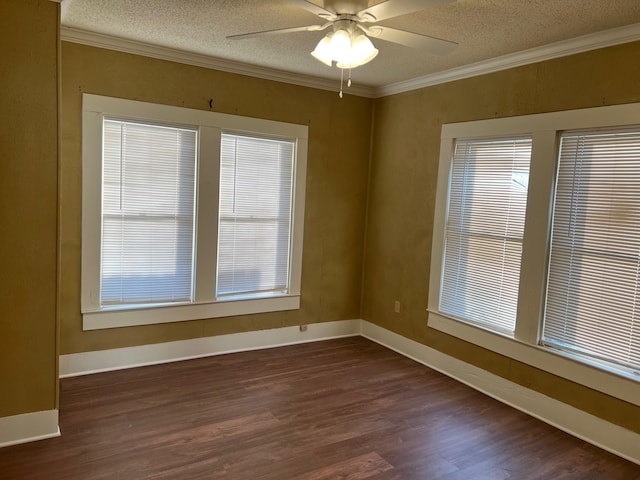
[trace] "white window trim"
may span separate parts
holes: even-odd
[[[83,171],[82,176],[82,240],[81,309],[84,330],[88,330],[212,318],[299,309],[300,302],[308,133],[308,126],[267,120],[88,94],[84,94],[82,110],[83,123],[82,144]],[[133,119],[199,126],[197,205],[212,205],[216,208],[198,208],[195,245],[211,245],[207,248],[196,249],[194,302],[179,304],[100,307],[99,298],[100,276],[101,201],[102,169],[102,122],[105,115]],[[220,135],[223,130],[286,138],[296,139],[296,155],[292,213],[292,234],[289,290],[288,294],[215,299],[218,214],[218,191],[220,144]]]
[[[554,184],[557,158],[557,140],[559,131],[610,127],[640,124],[640,104],[629,104],[468,122],[442,125],[441,142],[432,245],[428,308],[428,326],[508,357],[618,398],[640,406],[640,379],[636,376],[598,365],[538,344],[543,312]],[[526,295],[519,294],[516,329],[513,337],[498,334],[446,316],[439,311],[440,286],[443,264],[443,252],[452,156],[455,139],[498,137],[514,135],[533,135],[533,144],[527,205],[527,219],[524,236],[520,284],[520,291],[527,291]]]

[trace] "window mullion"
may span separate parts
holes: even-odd
[[[516,326],[514,335],[516,339],[529,344],[537,344],[541,335],[542,315],[546,285],[546,262],[539,261],[548,257],[548,241],[550,233],[550,217],[556,169],[556,162],[548,160],[556,157],[556,130],[538,131],[533,134],[532,155],[530,167],[529,187],[527,195],[527,205],[520,275]]]
[[[194,301],[197,303],[215,301],[218,221],[219,183],[221,128],[206,126],[201,126],[197,176],[197,186],[195,253],[194,260],[195,264]]]
[[[306,158],[308,147],[308,138],[297,138],[296,157],[294,163],[293,177],[292,210],[291,214],[292,220],[291,232],[292,236],[291,249],[291,257],[289,294],[300,294],[301,288],[302,253],[304,229],[304,218],[306,182]]]

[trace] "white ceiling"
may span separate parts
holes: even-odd
[[[460,44],[452,54],[443,57],[376,39],[372,39],[381,53],[370,63],[352,71],[353,83],[373,89],[440,74],[493,59],[547,46],[568,44],[576,38],[606,38],[610,44],[640,39],[640,0],[459,0],[450,4],[428,7],[421,11],[379,22],[383,25],[454,41]],[[123,39],[208,57],[216,60],[237,62],[283,73],[338,81],[341,72],[335,67],[329,69],[308,54],[326,32],[302,32],[239,40],[226,40],[226,35],[323,23],[322,19],[283,0],[62,0],[62,15],[63,37],[86,32],[101,34],[101,39]],[[366,7],[367,0],[347,0]],[[314,0],[315,4],[322,5],[322,0]],[[380,3],[374,0],[367,5]]]

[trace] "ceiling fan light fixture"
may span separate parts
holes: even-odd
[[[330,46],[332,53],[333,60],[337,62],[342,62],[349,59],[351,54],[352,44],[351,34],[347,30],[339,29],[334,31],[330,41]]]
[[[368,37],[363,32],[357,32],[352,35],[351,48],[349,52],[348,58],[337,62],[337,68],[355,68],[363,65],[369,62],[375,58],[379,52]]]
[[[332,66],[333,57],[331,43],[333,32],[323,37],[320,41],[315,48],[311,53],[312,56],[321,62],[330,67]]]
[[[336,62],[338,68],[344,69],[355,68],[369,62],[377,56],[378,51],[368,37],[362,32],[357,30],[353,32],[343,29],[337,29],[322,38],[311,53],[312,56],[321,62],[330,67]]]

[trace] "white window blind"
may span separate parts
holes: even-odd
[[[255,137],[224,133],[221,142],[220,189],[218,248],[217,296],[287,292],[289,284],[292,203],[295,141]]]
[[[640,370],[640,322],[639,318],[640,242],[640,129],[575,133],[564,133],[561,139],[553,221],[546,308],[543,333],[543,343],[575,353]]]
[[[193,129],[124,121],[106,118],[103,123],[103,171],[100,305],[189,301],[192,294],[195,165],[196,161],[197,131]]]
[[[513,332],[515,326],[521,258],[532,142],[530,138],[479,140],[460,140],[456,142],[452,163],[448,208],[445,231],[445,245],[439,310],[463,321],[478,324],[497,331]]]

